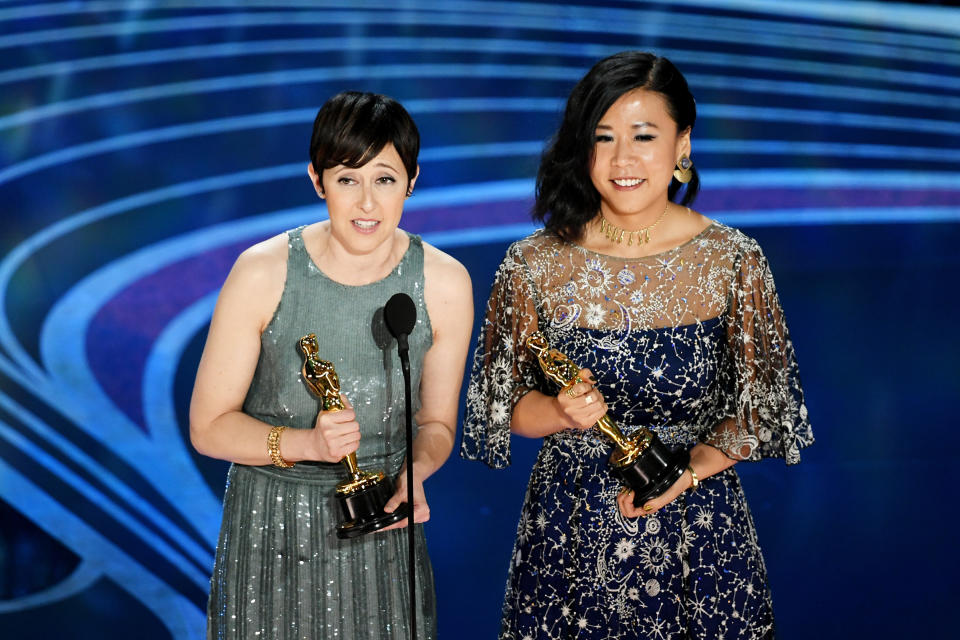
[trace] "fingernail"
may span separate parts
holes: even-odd
[[[643,510],[647,512],[651,511],[653,510],[653,506],[648,504],[643,506]]]

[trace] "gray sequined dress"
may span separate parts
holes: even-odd
[[[290,469],[232,464],[228,474],[222,522],[208,606],[208,638],[261,638],[275,640],[342,638],[351,640],[409,638],[407,531],[403,529],[375,533],[344,541],[335,536],[339,515],[333,488],[348,476],[343,464],[298,463]],[[319,357],[334,363],[343,392],[354,406],[362,432],[357,458],[361,469],[382,470],[395,479],[405,455],[404,390],[396,343],[383,323],[382,306],[396,292],[406,292],[417,306],[417,323],[409,338],[414,415],[418,411],[421,362],[433,339],[423,296],[423,247],[419,238],[411,235],[409,248],[395,269],[382,280],[363,286],[347,286],[331,280],[318,269],[304,247],[301,228],[288,232],[287,278],[281,300],[263,336],[258,365],[244,404],[244,412],[271,425],[311,429],[318,411],[318,401],[300,377],[302,358],[297,345],[301,336],[315,332],[320,346]],[[436,638],[435,591],[422,525],[416,525],[417,637]]]
[[[524,339],[537,329],[545,333],[551,345],[592,371],[612,416],[626,434],[649,427],[672,449],[708,443],[737,461],[779,457],[792,464],[800,461],[800,450],[813,441],[792,344],[767,261],[756,242],[734,229],[715,222],[688,242],[665,252],[633,260],[589,251],[542,230],[511,246],[497,273],[477,345],[467,396],[462,455],[500,468],[510,463],[510,418],[515,403],[531,389],[555,396],[558,389],[545,379],[535,357],[524,348]],[[595,430],[565,430],[545,437],[531,475],[519,522],[502,614],[501,640],[722,638],[763,639],[774,637],[773,614],[765,567],[751,516],[734,467],[700,481],[699,490],[685,493],[647,518],[625,519],[615,504],[620,484],[611,474],[607,460],[613,445]]]

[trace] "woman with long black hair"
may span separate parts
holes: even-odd
[[[511,246],[497,273],[474,358],[468,394],[462,455],[499,467],[509,464],[510,433],[543,439],[522,509],[504,604],[501,638],[764,638],[773,636],[773,612],[763,559],[734,464],[774,456],[796,464],[801,449],[813,442],[791,342],[768,264],[756,241],[689,208],[700,185],[692,154],[696,105],[683,76],[668,59],[644,52],[624,52],[599,61],[572,90],[560,128],[541,160],[534,214],[546,227]],[[634,507],[632,491],[623,490],[606,463],[612,444],[591,426],[608,412],[627,434],[646,426],[670,448],[689,450],[691,464],[665,492]],[[559,391],[547,381],[524,340],[536,330],[580,367],[583,381]]]

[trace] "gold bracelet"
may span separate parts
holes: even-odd
[[[697,475],[692,466],[688,464],[687,468],[690,472],[692,480],[691,485],[689,488],[690,491],[696,491],[699,486],[699,480]]]
[[[291,463],[285,460],[281,455],[279,445],[281,433],[288,427],[284,426],[273,426],[270,431],[267,439],[268,445],[268,451],[271,459],[274,466],[282,468],[289,468],[295,466],[295,463]]]

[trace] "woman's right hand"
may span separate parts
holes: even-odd
[[[338,462],[350,453],[357,450],[360,439],[360,429],[355,412],[345,396],[340,394],[345,408],[338,411],[322,411],[318,414],[313,431],[313,442],[317,459],[324,462]]]
[[[608,409],[602,394],[593,386],[594,378],[589,369],[584,368],[579,371],[580,378],[592,382],[581,382],[565,388],[556,396],[559,412],[568,422],[568,428],[587,429],[591,427],[607,413]]]

